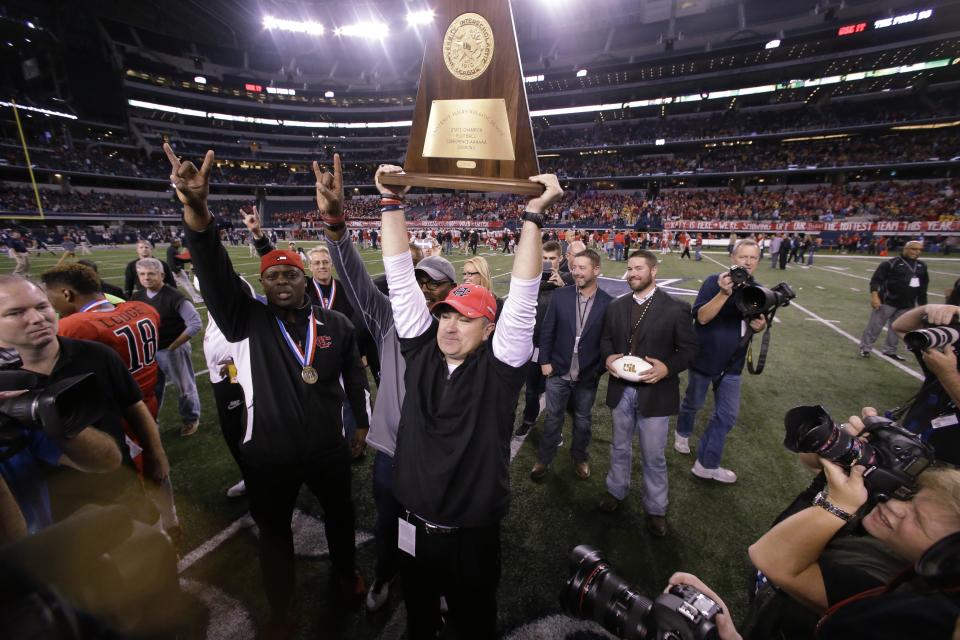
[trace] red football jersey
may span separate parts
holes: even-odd
[[[141,302],[124,302],[111,309],[108,304],[87,311],[73,314],[59,320],[59,334],[66,337],[96,341],[111,347],[124,362],[140,388],[146,405],[155,419],[158,411],[155,389],[158,375],[158,366],[156,358],[160,321],[158,312],[148,304]]]

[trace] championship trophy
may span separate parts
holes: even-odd
[[[435,20],[423,32],[426,43],[414,115],[403,172],[382,177],[383,183],[395,186],[411,186],[531,195],[540,195],[544,187],[527,179],[540,173],[534,143],[511,8],[509,0],[446,0],[438,4]]]

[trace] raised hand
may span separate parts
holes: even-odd
[[[543,194],[529,201],[526,208],[529,211],[533,213],[542,214],[548,206],[559,200],[563,196],[563,191],[556,176],[552,174],[541,174],[541,175],[530,177],[530,181],[542,184],[545,188]]]
[[[256,206],[252,206],[247,209],[241,209],[243,216],[243,222],[255,239],[263,238],[263,233],[261,227],[261,219],[257,210]]]
[[[377,188],[381,195],[394,196],[403,196],[410,190],[410,186],[405,186],[401,188],[382,184],[380,179],[382,175],[387,174],[403,173],[402,167],[395,165],[380,165],[375,174],[375,183]]]
[[[176,190],[177,196],[182,203],[198,214],[205,209],[209,191],[209,177],[214,158],[214,150],[208,150],[199,171],[191,161],[181,162],[168,144],[164,142],[163,149],[173,169],[170,176],[171,184]]]
[[[328,226],[336,226],[344,223],[345,219],[342,208],[344,196],[342,171],[340,155],[334,153],[333,162],[333,174],[321,170],[316,160],[312,164],[313,171],[316,178],[316,197],[319,211],[324,223]]]

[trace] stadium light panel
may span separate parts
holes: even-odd
[[[330,99],[334,98],[335,96],[335,92],[331,90],[329,90],[324,93],[324,97]]]
[[[207,79],[204,77],[199,75],[194,77],[194,81],[195,83],[204,85],[207,83]]]
[[[26,26],[31,29],[36,29],[36,25],[31,21],[26,21]]]
[[[408,12],[406,19],[408,26],[419,26],[432,23],[435,17],[435,12],[431,9],[427,9],[425,10]]]
[[[580,78],[585,77],[588,73],[587,69],[579,69],[576,73],[576,77]]]
[[[388,28],[386,24],[378,22],[363,22],[352,25],[347,25],[342,27],[338,27],[334,30],[334,34],[338,36],[355,37],[365,37],[371,39],[381,39],[386,36],[388,32]]]
[[[540,82],[544,81],[544,74],[539,74],[537,75],[531,75],[524,78],[525,83],[533,83]]]
[[[270,30],[286,31],[314,35],[323,35],[325,31],[324,26],[320,23],[312,21],[299,21],[282,19],[267,15],[263,19],[263,27]]]
[[[656,139],[655,141],[655,145],[658,146],[664,146],[666,142],[666,140],[661,138],[662,139]]]
[[[17,104],[5,101],[0,101],[0,107],[16,107],[18,110],[37,113],[50,116],[61,117],[73,120],[77,120],[78,116],[71,114],[57,111]]]
[[[780,46],[781,44],[781,40],[779,39],[774,39],[766,43],[765,48],[767,50],[776,48]]]

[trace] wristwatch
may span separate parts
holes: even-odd
[[[524,211],[521,217],[522,220],[532,222],[537,225],[538,228],[542,228],[545,220],[545,215],[529,211]]]
[[[845,522],[848,522],[852,519],[853,515],[837,507],[827,500],[827,495],[825,491],[820,491],[815,497],[812,504],[822,508]]]

